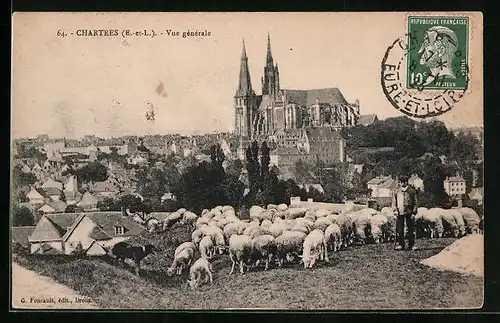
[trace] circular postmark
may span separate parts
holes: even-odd
[[[468,86],[468,66],[462,59],[459,68],[464,82],[461,88],[453,87],[454,83],[448,82],[449,77],[444,72],[440,72],[446,66],[441,59],[440,66],[425,73],[413,73],[419,65],[424,65],[426,61],[425,52],[420,55],[420,59],[409,59],[408,51],[409,45],[407,39],[409,39],[411,48],[417,46],[415,36],[407,34],[397,39],[387,48],[381,64],[381,85],[384,93],[391,105],[402,113],[413,118],[424,118],[435,117],[450,111],[461,99],[466,93]],[[455,58],[461,58],[462,52],[458,50],[454,52]]]

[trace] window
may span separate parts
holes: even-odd
[[[115,234],[118,235],[123,235],[124,233],[124,227],[120,226],[116,226],[115,229]]]

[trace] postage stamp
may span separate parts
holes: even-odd
[[[467,87],[468,61],[468,41],[469,21],[468,17],[426,16],[410,16],[408,19],[408,44],[407,73],[406,84],[407,88],[424,88],[429,90],[434,89],[463,90]]]
[[[99,13],[24,12],[13,15],[12,51],[10,243],[11,310],[219,310],[242,309],[325,310],[469,309],[482,307],[484,286],[483,217],[483,162],[482,13],[415,13],[406,12],[368,13],[169,13],[153,12]]]

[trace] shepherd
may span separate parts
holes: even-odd
[[[405,237],[404,233],[405,221],[407,226],[407,233],[410,250],[416,250],[415,243],[415,215],[417,214],[418,206],[417,191],[413,186],[408,184],[408,176],[404,175],[400,177],[400,186],[393,196],[392,205],[392,210],[397,217],[396,224],[396,237],[395,244],[398,243],[399,245],[395,246],[395,250],[405,250]]]

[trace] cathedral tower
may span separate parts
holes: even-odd
[[[242,56],[240,66],[239,83],[235,98],[235,131],[237,135],[244,137],[250,137],[252,129],[251,126],[256,103],[255,98],[255,93],[252,88],[250,74],[248,66],[248,59],[246,53],[245,44],[243,39]]]
[[[264,75],[262,79],[262,95],[275,95],[280,91],[279,84],[279,73],[277,63],[275,66],[273,60],[271,50],[271,46],[270,37],[268,33],[268,39],[266,60],[266,64],[264,68]]]

